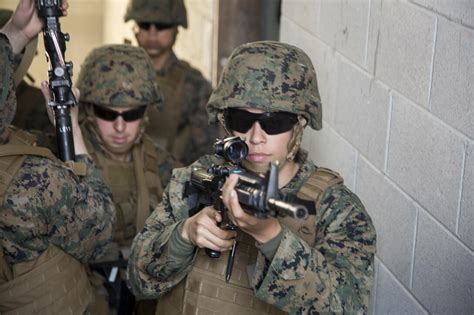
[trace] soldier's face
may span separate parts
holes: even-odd
[[[100,118],[95,115],[95,119],[98,130],[106,148],[113,153],[120,154],[128,153],[131,149],[135,141],[140,134],[143,121],[143,117],[132,121],[125,121],[122,116],[118,116],[112,121]],[[130,107],[124,107],[118,108],[107,108],[108,110],[112,110],[119,113],[123,113],[137,109]]]
[[[292,136],[293,130],[271,135],[267,134],[262,128],[259,122],[255,121],[250,129],[244,133],[233,130],[233,134],[242,138],[244,138],[249,148],[249,152],[246,159],[250,163],[261,169],[263,166],[264,170],[268,165],[269,162],[284,161],[288,153],[288,144]],[[250,109],[245,109],[245,110],[252,113],[263,113],[263,111],[258,109]]]
[[[164,29],[157,29],[154,24],[150,24],[147,29],[142,27],[136,26],[135,29],[135,34],[138,44],[145,49],[151,58],[155,58],[160,56],[167,52],[171,51],[172,48],[176,39],[177,31],[177,26],[172,27]]]

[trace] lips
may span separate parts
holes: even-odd
[[[127,137],[112,137],[112,139],[113,143],[118,144],[123,144],[127,142]]]
[[[251,153],[247,155],[247,159],[250,161],[256,162],[267,161],[270,156],[269,154],[261,153]]]

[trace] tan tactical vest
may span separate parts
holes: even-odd
[[[147,126],[146,131],[149,135],[169,152],[179,159],[184,151],[184,146],[190,134],[188,129],[181,131],[178,136],[178,125],[181,119],[183,108],[183,92],[186,73],[190,71],[191,67],[183,61],[179,61],[178,64],[173,66],[167,76],[158,75],[158,83],[164,96],[163,108],[160,111],[153,107],[148,108],[149,125]]]
[[[87,149],[112,190],[113,200],[116,207],[116,213],[117,221],[114,233],[114,240],[121,245],[129,246],[133,238],[143,227],[146,219],[149,215],[153,205],[157,205],[161,200],[163,189],[160,177],[156,170],[159,163],[159,158],[158,153],[151,139],[144,135],[142,138],[142,145],[135,145],[132,150],[132,163],[119,163],[105,157],[102,153],[94,149],[90,143],[86,141]]]
[[[57,247],[51,246],[38,257],[32,261],[15,264],[11,267],[7,262],[4,256],[3,247],[0,247],[0,313],[4,315],[17,314],[83,314],[93,298],[92,290],[85,267],[80,262]],[[2,205],[8,186],[23,163],[27,155],[35,155],[57,160],[48,149],[34,147],[35,138],[31,135],[10,126],[9,131],[8,144],[0,145],[0,201]]]
[[[233,314],[238,315],[287,314],[275,307],[259,300],[255,296],[249,284],[248,267],[256,262],[258,251],[254,245],[255,241],[249,235],[239,231],[237,239],[238,245],[232,276],[228,284],[224,281],[224,277],[229,251],[215,259],[209,258],[203,250],[198,250],[198,256],[190,273],[171,291],[159,299],[156,314],[168,315],[181,314]],[[309,216],[306,220],[297,220],[287,217],[280,219],[280,222],[312,246],[315,244],[317,231],[316,226],[318,211],[322,197],[328,188],[343,183],[343,179],[337,173],[325,168],[318,168],[301,188],[297,195],[300,199],[314,201],[317,214]]]

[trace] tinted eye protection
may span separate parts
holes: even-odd
[[[146,110],[146,106],[142,106],[138,108],[132,109],[121,113],[110,109],[93,104],[93,108],[95,116],[101,119],[108,121],[115,121],[120,115],[125,122],[131,122],[143,118]]]
[[[242,133],[246,133],[253,125],[254,123],[258,121],[262,129],[269,135],[274,135],[286,132],[292,129],[293,127],[298,121],[297,115],[286,112],[277,112],[253,113],[243,110],[232,108],[228,108],[225,113],[226,125],[229,129]]]
[[[137,24],[140,29],[147,30],[147,31],[150,29],[151,25],[154,25],[156,29],[160,31],[174,27],[174,25],[172,24],[159,23],[151,22],[138,22]]]

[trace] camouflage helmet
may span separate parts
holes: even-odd
[[[174,25],[180,25],[187,29],[187,17],[185,5],[183,0],[130,0],[127,9],[125,16],[125,21],[134,20],[137,22],[155,22]]]
[[[129,45],[115,44],[113,45],[107,45],[94,49],[86,58],[81,67],[81,70],[78,78],[77,85],[81,93],[81,102],[91,103],[98,105],[116,107],[137,107],[145,105],[153,105],[159,107],[162,105],[162,95],[157,83],[156,73],[150,60],[147,54],[142,48]]]
[[[318,130],[322,128],[322,106],[318,89],[316,74],[310,59],[302,50],[294,46],[274,41],[262,41],[244,44],[236,48],[231,55],[223,71],[219,84],[210,97],[207,107],[209,121],[214,124],[218,119],[218,113],[227,108],[255,108],[267,111],[283,111],[302,115],[313,129]]]

